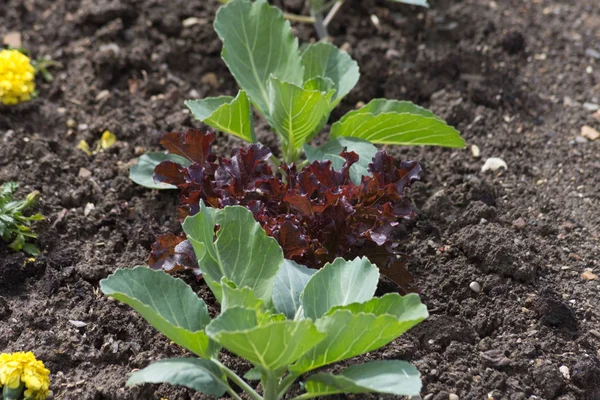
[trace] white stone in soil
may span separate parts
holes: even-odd
[[[496,171],[502,168],[506,170],[508,167],[506,162],[500,158],[494,157],[489,157],[485,162],[481,169],[481,172],[492,171]]]
[[[559,370],[565,379],[570,380],[570,372],[568,367],[564,365],[563,365],[559,367]]]
[[[472,291],[476,293],[480,293],[481,289],[481,285],[478,282],[474,281],[472,282],[471,282],[469,286]]]

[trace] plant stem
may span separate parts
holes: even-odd
[[[261,396],[241,378],[231,370],[215,358],[210,359],[216,363],[227,377],[247,393],[249,394],[252,399],[257,400],[263,400],[263,397]]]
[[[324,26],[327,27],[331,21],[335,16],[341,7],[343,3],[343,0],[338,0],[333,6],[323,21]]]
[[[301,162],[297,164],[297,168],[300,169],[304,167],[309,164],[309,161],[308,160],[305,160],[301,161]]]
[[[329,37],[327,29],[325,24],[324,23],[323,16],[322,12],[315,10],[311,9],[311,14],[313,21],[313,25],[318,36],[320,40],[323,40],[328,38]]]
[[[233,398],[236,400],[244,400],[229,386],[228,385],[227,391],[231,396]]]
[[[290,400],[302,400],[309,399],[320,396],[322,394],[310,393],[304,393],[304,394],[294,397]]]
[[[314,17],[305,16],[283,12],[283,17],[291,21],[299,22],[304,23],[314,23]]]
[[[264,382],[264,400],[279,400],[278,381],[278,377],[271,371],[267,371],[266,382]]]
[[[278,394],[279,398],[282,398],[288,390],[293,383],[295,382],[299,375],[290,372],[287,376],[286,375],[280,383],[278,389]]]

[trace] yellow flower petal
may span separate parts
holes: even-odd
[[[35,71],[29,58],[17,50],[0,50],[0,102],[7,105],[12,105],[21,102],[29,100],[35,89]]]
[[[115,135],[111,132],[107,130],[105,130],[102,135],[100,142],[101,148],[105,150],[112,146],[116,143],[117,139],[116,135]]]
[[[22,382],[25,386],[25,396],[37,400],[45,400],[49,394],[50,379],[49,378],[50,372],[41,361],[37,360],[31,352],[18,352],[10,354],[0,354],[0,386],[5,385],[12,389],[18,388]]]
[[[93,155],[88,144],[85,140],[81,140],[78,145],[77,148],[81,150],[89,156]]]

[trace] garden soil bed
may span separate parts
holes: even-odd
[[[423,398],[441,400],[454,393],[462,399],[600,399],[600,281],[593,274],[600,275],[600,141],[577,137],[583,124],[600,129],[600,113],[594,114],[594,104],[600,104],[600,6],[596,0],[565,1],[553,0],[432,0],[430,11],[374,0],[348,2],[330,28],[336,44],[345,47],[361,65],[362,79],[333,117],[375,97],[408,99],[430,108],[461,130],[469,145],[478,145],[482,156],[474,157],[470,149],[391,148],[398,159],[420,159],[425,171],[410,193],[421,217],[408,228],[401,245],[432,317],[409,333],[364,359],[406,359],[418,366],[423,376]],[[219,56],[220,44],[211,26],[218,1],[156,0],[10,0],[0,3],[0,38],[12,31],[22,32],[24,45],[35,56],[49,56],[61,63],[51,84],[38,81],[39,99],[18,106],[0,108],[0,183],[13,179],[21,183],[21,196],[35,189],[42,193],[40,208],[47,220],[37,226],[42,254],[33,261],[0,245],[0,352],[31,350],[50,367],[55,399],[101,400],[205,398],[184,389],[153,385],[124,389],[128,373],[157,359],[185,354],[129,309],[102,296],[98,282],[116,269],[144,263],[156,234],[177,230],[175,192],[156,192],[139,187],[128,180],[128,168],[143,151],[158,149],[162,132],[202,126],[183,109],[184,99],[233,93],[236,86]],[[93,145],[107,128],[118,136],[119,142],[107,151],[90,157],[76,148],[82,138]],[[506,172],[480,172],[487,157],[501,157],[509,164]],[[219,135],[219,152],[227,153],[239,142]],[[314,31],[308,26],[298,26],[302,40],[311,40]],[[286,1],[287,11],[302,12],[301,0]],[[249,367],[226,357],[227,364],[242,372]],[[263,123],[260,134],[266,144],[270,143]],[[473,280],[481,286],[479,294],[469,288]],[[206,295],[202,282],[193,286]],[[367,16],[377,15],[377,27]]]

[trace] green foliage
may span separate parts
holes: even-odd
[[[130,179],[136,183],[142,186],[153,189],[175,189],[176,186],[160,182],[155,182],[153,178],[154,170],[157,165],[164,161],[172,161],[185,166],[190,165],[190,161],[184,157],[174,154],[168,154],[160,152],[151,152],[143,155],[138,159],[137,164],[130,169]]]
[[[221,304],[221,313],[211,321],[205,303],[182,280],[142,267],[120,270],[101,282],[101,288],[104,293],[129,305],[141,314],[148,322],[175,342],[193,352],[200,358],[162,360],[134,373],[127,384],[166,383],[185,386],[217,397],[227,392],[236,399],[241,398],[232,388],[233,383],[242,389],[253,399],[281,399],[299,377],[311,370],[374,350],[387,344],[428,316],[426,308],[415,293],[405,296],[389,294],[379,298],[373,297],[379,277],[378,269],[364,257],[349,261],[337,259],[316,273],[283,258],[281,249],[275,240],[266,235],[249,210],[238,206],[231,206],[220,209],[202,207],[200,213],[184,221],[184,230],[192,243],[207,283]],[[306,392],[296,398],[303,399],[330,394],[379,392],[399,395],[414,395],[420,393],[421,383],[417,369],[401,361],[380,361],[349,367],[337,375],[321,372],[307,377],[302,386]],[[262,395],[219,361],[219,348],[223,348],[253,363],[253,368],[244,376],[248,381],[261,380]]]
[[[39,221],[45,218],[39,213],[29,216],[22,215],[25,210],[35,205],[41,194],[37,191],[32,192],[23,200],[14,200],[14,195],[18,188],[17,182],[8,182],[0,186],[0,237],[4,241],[8,243],[9,248],[15,251],[23,251],[30,255],[35,256],[40,253],[38,247],[27,241],[38,236],[31,231],[31,223],[35,221]]]
[[[186,102],[195,117],[214,128],[237,136],[249,142],[255,142],[251,109],[247,100],[264,116],[280,139],[283,157],[287,163],[298,161],[302,154],[304,144],[309,142],[327,123],[331,112],[357,83],[360,75],[357,63],[347,54],[329,43],[310,44],[301,52],[288,22],[280,10],[269,5],[266,0],[232,0],[220,8],[215,19],[215,29],[223,43],[222,57],[242,90],[236,98],[218,97]],[[464,147],[464,142],[457,131],[428,111],[410,103],[379,99],[358,110],[350,112],[332,127],[331,138],[356,137],[373,143],[410,145],[435,145],[447,147]],[[332,158],[326,150],[312,153],[311,159],[321,155],[325,159]],[[360,180],[359,173],[366,174],[364,169],[354,168],[355,180]]]

